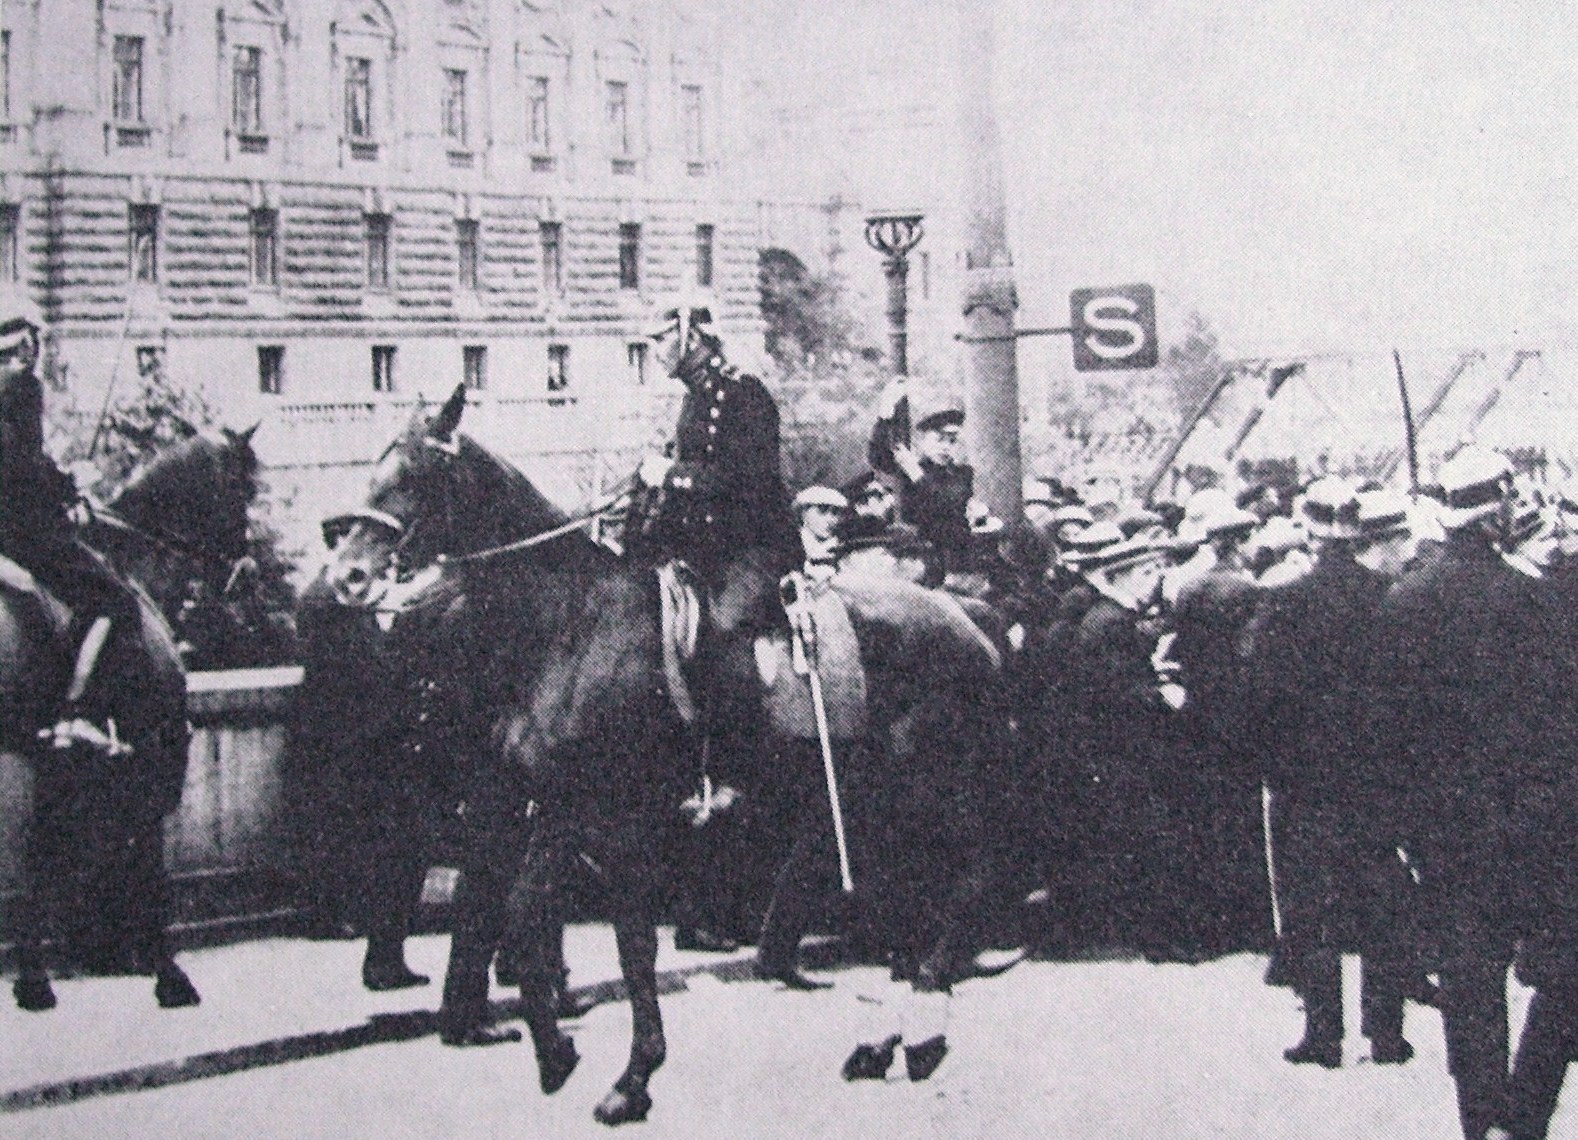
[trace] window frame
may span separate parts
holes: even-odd
[[[128,203],[128,238],[129,280],[135,285],[145,284],[157,285],[160,279],[159,270],[160,208],[156,203]]]
[[[528,76],[527,87],[527,145],[533,155],[543,157],[552,155],[551,76],[533,74]]]
[[[695,274],[696,284],[699,288],[713,288],[716,274],[716,227],[711,223],[697,223],[695,229],[696,270]]]
[[[22,228],[22,211],[20,203],[10,202],[0,202],[0,284],[16,284],[22,280],[21,266],[22,250],[21,234]]]
[[[481,266],[480,224],[477,220],[468,218],[456,218],[457,276],[458,287],[462,292],[476,293],[480,290]]]
[[[284,391],[284,383],[285,345],[257,345],[258,367],[258,392],[263,395],[282,395]]]
[[[549,396],[562,396],[568,391],[570,384],[569,362],[570,358],[570,344],[563,342],[554,342],[547,345],[548,368],[546,388]]]
[[[344,113],[342,125],[346,140],[353,144],[376,144],[377,138],[374,116],[375,91],[372,56],[346,55],[344,70]],[[354,113],[359,105],[353,95],[362,96],[360,122]],[[359,125],[363,130],[356,130]]]
[[[645,386],[648,381],[648,369],[650,361],[650,345],[644,341],[629,341],[626,346],[627,368],[635,386]]]
[[[232,92],[231,127],[235,134],[244,137],[261,137],[266,135],[264,116],[264,53],[262,47],[248,43],[239,43],[234,46],[232,57]],[[244,89],[244,82],[250,78],[249,89]],[[244,57],[249,63],[243,67]]]
[[[539,254],[542,264],[542,284],[545,295],[552,298],[564,296],[565,287],[563,250],[564,244],[564,224],[556,220],[539,220]]]
[[[468,391],[479,392],[487,390],[487,345],[462,345],[462,382]]]
[[[705,129],[705,96],[703,86],[699,83],[686,83],[681,85],[681,100],[682,144],[687,164],[704,164],[707,157]]]
[[[606,79],[605,83],[604,118],[606,141],[611,157],[618,159],[634,159],[630,120],[630,103],[631,83],[624,79]],[[615,116],[616,107],[618,111],[617,123]]]
[[[394,279],[393,236],[394,220],[391,213],[368,212],[363,214],[364,224],[364,286],[369,292],[384,293],[392,292]]]
[[[469,151],[467,69],[446,67],[442,69],[443,75],[440,109],[440,133],[450,150]]]
[[[620,223],[619,228],[619,245],[618,262],[619,286],[621,290],[638,291],[641,287],[641,247],[642,227],[640,223]]]
[[[396,392],[396,376],[397,346],[388,344],[375,344],[371,346],[372,389],[375,393],[388,395]]]
[[[248,261],[249,283],[252,288],[273,290],[279,288],[279,211],[271,207],[254,207],[248,213]]]
[[[113,36],[111,62],[111,103],[112,121],[120,127],[147,127],[145,99],[146,57],[146,36],[117,34]]]

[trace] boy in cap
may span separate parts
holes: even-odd
[[[954,397],[939,397],[932,403],[912,408],[906,383],[899,377],[884,394],[884,414],[876,421],[867,451],[873,469],[899,478],[900,518],[920,530],[921,535],[936,548],[949,569],[966,564],[971,544],[970,506],[973,493],[973,469],[965,462],[961,434],[965,416],[962,404]]]

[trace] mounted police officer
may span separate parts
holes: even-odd
[[[66,650],[75,650],[74,665],[66,691],[52,696],[57,705],[53,726],[41,734],[61,750],[82,744],[108,752],[129,750],[105,724],[96,724],[86,713],[86,699],[103,649],[114,629],[132,630],[141,619],[139,604],[130,589],[101,558],[78,540],[69,512],[79,500],[74,481],[44,451],[43,386],[37,372],[44,322],[36,306],[21,293],[9,292],[0,298],[0,554],[14,560],[71,610]]]
[[[650,331],[668,374],[687,386],[676,424],[672,455],[650,455],[642,464],[637,478],[643,490],[628,544],[636,557],[656,563],[675,558],[683,560],[697,576],[707,596],[712,629],[725,634],[759,619],[782,574],[800,562],[795,524],[780,469],[779,413],[772,397],[758,378],[738,371],[726,361],[707,306],[689,300],[664,310]]]

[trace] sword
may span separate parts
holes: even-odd
[[[1273,925],[1275,937],[1280,941],[1282,934],[1282,919],[1278,895],[1278,888],[1272,832],[1272,794],[1268,784],[1261,782],[1261,816],[1263,831],[1263,843],[1264,857],[1268,879]]]
[[[847,895],[854,890],[849,854],[823,693],[818,669],[807,645],[802,623],[809,621],[809,610],[802,600],[796,576],[790,575],[782,587],[789,615],[793,646],[793,666],[795,671],[807,676],[831,811],[842,889]]]

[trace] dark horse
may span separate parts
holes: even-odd
[[[658,857],[670,819],[698,776],[695,750],[665,688],[659,628],[659,598],[653,579],[587,539],[519,475],[458,432],[465,392],[459,389],[436,415],[422,416],[383,454],[363,510],[335,550],[329,573],[345,601],[378,604],[377,584],[392,570],[408,575],[435,564],[465,577],[469,619],[454,634],[471,641],[473,662],[506,674],[488,679],[503,695],[489,753],[479,763],[466,811],[471,864],[512,878],[510,941],[520,954],[522,999],[545,1093],[563,1087],[579,1057],[555,1018],[559,979],[547,940],[557,937],[562,882],[572,868],[591,868],[610,899],[622,973],[632,999],[633,1039],[629,1064],[594,1114],[606,1125],[643,1119],[650,1108],[649,1079],[666,1057],[655,967],[663,868]],[[996,681],[997,658],[969,621],[918,587],[889,582],[850,602],[867,667],[874,740],[902,737],[923,705],[951,704],[962,717]],[[472,557],[500,544],[535,537],[541,540],[497,556]]]
[[[165,929],[167,905],[162,823],[181,798],[189,741],[184,674],[170,627],[147,590],[139,584],[140,628],[114,630],[99,662],[94,709],[114,720],[131,753],[112,756],[77,749],[62,754],[34,738],[71,666],[58,633],[68,617],[55,599],[0,586],[0,692],[4,699],[1,727],[11,770],[22,782],[31,809],[18,821],[13,841],[25,879],[15,910],[19,971],[13,994],[23,1009],[44,1010],[56,1004],[42,949],[51,925],[59,945],[82,965],[96,971],[153,973],[161,1006],[195,1005],[198,993],[174,961]],[[248,432],[188,438],[157,456],[132,477],[89,526],[87,538],[125,574],[160,589],[173,572],[181,583],[196,569],[221,585],[247,551],[248,507],[256,492],[256,462]]]

